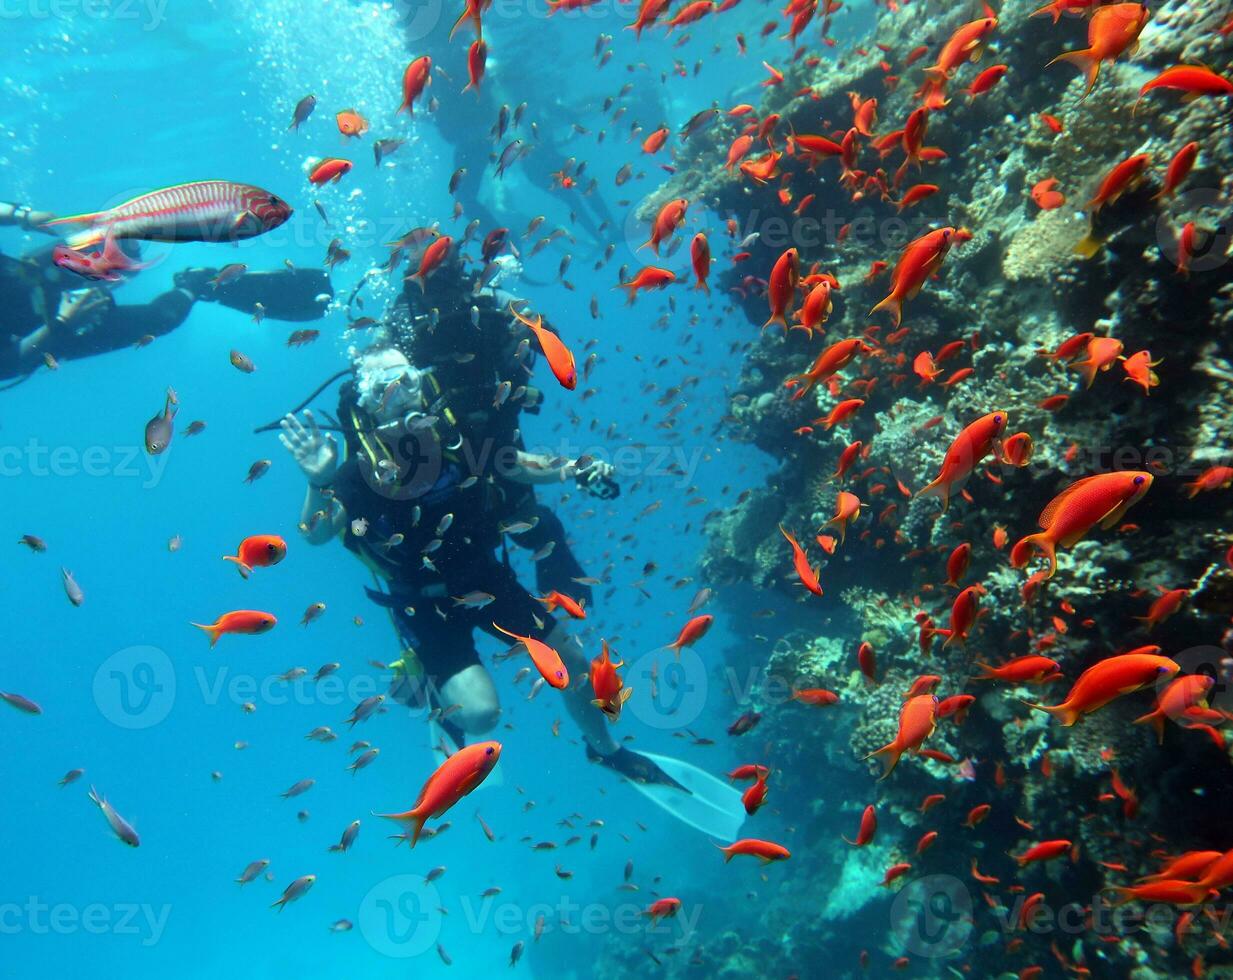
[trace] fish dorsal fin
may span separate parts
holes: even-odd
[[[1038,523],[1042,529],[1049,529],[1056,518],[1058,512],[1067,500],[1075,493],[1091,483],[1098,476],[1090,476],[1076,482],[1056,496],[1046,507],[1040,516]]]

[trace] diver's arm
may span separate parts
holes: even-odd
[[[557,483],[572,479],[587,482],[601,478],[611,478],[615,471],[612,465],[595,459],[557,460],[542,454],[533,454],[518,450],[512,467],[504,475],[513,482],[533,485]]]
[[[321,432],[311,412],[307,409],[304,413],[306,426],[290,413],[280,421],[280,441],[293,457],[309,483],[301,514],[300,529],[308,543],[316,545],[325,543],[334,538],[345,525],[347,518],[345,507],[334,497],[325,493],[338,471],[339,455],[337,445],[332,436]],[[327,514],[325,518],[316,517],[322,513]]]
[[[0,226],[17,226],[27,230],[36,231],[51,235],[56,235],[57,231],[44,227],[45,223],[55,218],[51,212],[35,211],[28,207],[9,202],[0,202]]]

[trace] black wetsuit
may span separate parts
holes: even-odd
[[[271,319],[302,321],[321,317],[326,306],[314,298],[321,293],[332,294],[328,276],[320,270],[283,270],[249,273],[214,290],[207,282],[218,272],[212,269],[187,270],[176,275],[176,287],[141,305],[116,305],[107,292],[105,307],[84,319],[88,326],[77,328],[59,323],[56,318],[61,297],[68,291],[94,286],[106,294],[106,284],[94,283],[55,268],[50,262],[50,248],[20,259],[0,255],[0,380],[24,376],[39,366],[45,353],[62,362],[133,347],[146,338],[163,336],[184,323],[196,299],[215,300],[235,309],[251,312],[260,301]],[[50,331],[22,357],[20,342],[46,325]]]
[[[551,553],[536,563],[536,584],[541,594],[553,588],[589,602],[591,589],[573,580],[585,574],[564,539],[564,528],[554,513],[535,499],[534,487],[505,479],[501,472],[520,443],[516,430],[521,406],[510,401],[494,409],[492,396],[501,379],[523,384],[527,374],[513,356],[520,335],[509,327],[509,316],[482,298],[479,329],[461,309],[445,313],[435,329],[410,330],[401,346],[413,363],[430,372],[435,384],[425,392],[425,411],[440,419],[449,410],[450,419],[430,431],[421,430],[379,443],[398,467],[398,479],[383,481],[381,469],[373,465],[360,437],[347,432],[348,454],[332,486],[348,517],[343,544],[361,556],[385,583],[385,590],[367,589],[370,598],[389,609],[401,638],[414,652],[425,673],[438,687],[461,670],[480,662],[473,635],[476,627],[508,643],[493,623],[522,635],[546,638],[556,622],[517,579],[505,552],[506,539],[536,551],[553,542]],[[340,402],[339,419],[368,418],[355,410],[354,388],[345,384]],[[454,517],[439,546],[427,555],[433,567],[425,567],[423,549],[436,539],[436,527],[447,513]],[[492,595],[492,601],[482,606],[453,601],[475,592]],[[517,520],[535,525],[520,534],[503,535],[501,527]],[[353,533],[357,518],[368,524],[362,536]],[[474,350],[475,358],[460,362],[457,353]],[[403,535],[396,546],[385,546],[394,535]]]

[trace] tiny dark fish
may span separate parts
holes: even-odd
[[[178,402],[174,389],[168,388],[165,399],[164,409],[148,421],[145,427],[145,449],[151,455],[159,455],[167,449],[172,439],[174,431],[174,419],[178,409]]]
[[[42,714],[42,709],[37,703],[21,695],[14,693],[0,691],[0,699],[6,702],[12,706],[25,713],[36,715]]]
[[[272,461],[268,459],[264,459],[253,462],[250,467],[244,482],[251,483],[264,476],[272,464]]]
[[[47,547],[44,540],[34,535],[26,534],[21,537],[17,543],[27,546],[32,552],[39,553],[45,552]]]
[[[405,140],[393,138],[376,140],[373,146],[375,165],[380,166],[384,159],[392,154],[405,144]]]
[[[296,105],[294,109],[292,121],[288,128],[297,130],[302,123],[307,120],[314,110],[317,103],[316,95],[310,94],[302,98]]]
[[[79,768],[70,770],[58,781],[58,785],[62,788],[79,779],[85,773],[84,769]]]
[[[304,779],[295,783],[280,795],[282,799],[287,799],[301,795],[311,789],[315,783],[315,779]]]

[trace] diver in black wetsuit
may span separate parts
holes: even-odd
[[[132,346],[170,332],[184,322],[196,300],[216,301],[251,314],[259,301],[270,319],[301,321],[322,317],[326,306],[319,297],[333,295],[327,274],[318,270],[287,270],[247,273],[215,289],[209,282],[218,274],[216,269],[188,269],[174,275],[174,288],[141,305],[117,305],[107,284],[92,283],[55,266],[51,260],[52,244],[19,258],[0,254],[0,379],[25,379],[49,356],[57,362],[92,356]],[[0,202],[0,225],[38,231],[52,215]]]
[[[321,544],[337,537],[369,566],[384,588],[367,590],[371,599],[388,609],[406,649],[396,668],[392,695],[408,703],[459,708],[442,722],[456,743],[494,728],[501,714],[496,689],[478,654],[472,633],[478,628],[508,643],[493,625],[546,642],[560,653],[574,681],[564,693],[567,707],[584,734],[590,756],[635,780],[672,782],[652,761],[616,744],[603,717],[576,680],[589,668],[579,643],[518,580],[505,555],[505,540],[537,550],[536,582],[540,595],[555,589],[587,604],[592,594],[555,514],[535,499],[534,484],[570,481],[600,497],[612,497],[616,491],[608,465],[527,454],[518,431],[519,412],[538,410],[539,392],[527,384],[533,355],[523,343],[528,331],[514,324],[499,293],[473,294],[458,264],[446,264],[430,277],[423,297],[410,285],[386,318],[382,340],[356,357],[353,377],[341,387],[338,420],[345,440],[345,460],[332,436],[323,435],[311,413],[283,418],[281,439],[309,480],[300,528],[310,543]],[[509,395],[494,398],[508,380]]]

